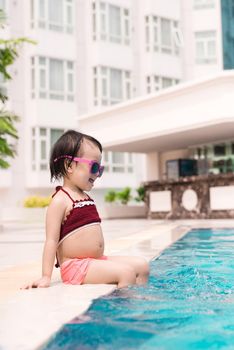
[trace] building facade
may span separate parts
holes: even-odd
[[[183,82],[216,73],[234,67],[231,51],[233,29],[233,2],[217,0],[144,0],[95,0],[1,0],[0,6],[7,13],[7,26],[1,32],[2,37],[28,37],[36,41],[36,45],[26,43],[21,50],[19,58],[11,68],[12,81],[6,84],[0,80],[1,86],[7,89],[9,100],[8,107],[21,117],[18,124],[19,138],[17,145],[18,156],[12,161],[11,169],[0,171],[0,184],[1,206],[21,206],[24,198],[34,194],[49,195],[55,185],[49,182],[48,159],[51,147],[57,138],[66,130],[72,128],[79,128],[79,120],[85,119],[87,115],[98,113],[113,105],[149,94],[157,94],[159,90],[165,89]],[[158,157],[158,152],[152,152],[145,157],[143,149],[135,152],[121,150],[117,147],[114,151],[106,149],[103,155],[103,160],[106,167],[105,177],[99,180],[93,193],[101,203],[105,191],[110,188],[137,187],[143,179],[147,181],[154,159]],[[107,119],[105,125],[115,139],[115,130],[119,129],[119,121],[117,115],[114,123],[109,124]],[[144,127],[144,116],[139,116],[142,120],[142,127]]]

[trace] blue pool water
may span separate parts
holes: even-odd
[[[234,262],[233,258],[234,246],[234,229],[201,229],[190,231],[187,235],[165,251],[157,260],[151,262],[151,273],[148,285],[141,287],[132,287],[116,291],[112,294],[95,301],[86,314],[73,320],[62,328],[46,345],[42,350],[88,350],[139,349],[143,350],[164,349],[174,350],[193,349],[234,349]]]

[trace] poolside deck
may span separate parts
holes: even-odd
[[[44,236],[44,226],[41,222],[36,224],[18,223],[4,223],[0,231],[0,349],[9,350],[19,350],[36,349],[42,344],[65,323],[86,311],[94,299],[111,292],[115,289],[115,285],[89,285],[77,286],[65,285],[61,283],[58,269],[54,270],[51,288],[42,289],[20,290],[20,286],[27,282],[39,277],[41,273],[41,258]],[[182,236],[193,227],[234,227],[234,220],[195,220],[171,221],[136,219],[132,220],[103,220],[102,225],[106,244],[105,255],[139,255],[144,256],[149,260],[158,255],[167,247]]]

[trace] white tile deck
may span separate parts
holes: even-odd
[[[91,285],[75,286],[65,285],[60,282],[58,270],[54,271],[52,284],[50,288],[42,289],[20,290],[21,285],[40,276],[41,266],[40,262],[44,236],[44,225],[25,225],[13,223],[8,223],[0,233],[0,350],[31,350],[37,348],[65,323],[87,310],[93,300],[114,290],[115,285]],[[164,221],[136,219],[132,220],[107,220],[102,223],[106,244],[106,253],[116,255],[141,255],[150,260],[188,231],[192,227],[234,227],[234,220],[178,221]]]

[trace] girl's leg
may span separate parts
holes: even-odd
[[[132,285],[136,283],[136,273],[134,269],[129,265],[119,261],[99,260],[93,259],[90,263],[86,276],[84,280],[83,284],[117,284],[118,288],[127,287],[128,285]]]
[[[108,256],[108,261],[111,261],[119,263],[123,263],[128,265],[132,267],[136,273],[136,283],[139,285],[147,283],[149,274],[149,263],[144,258],[136,256]]]

